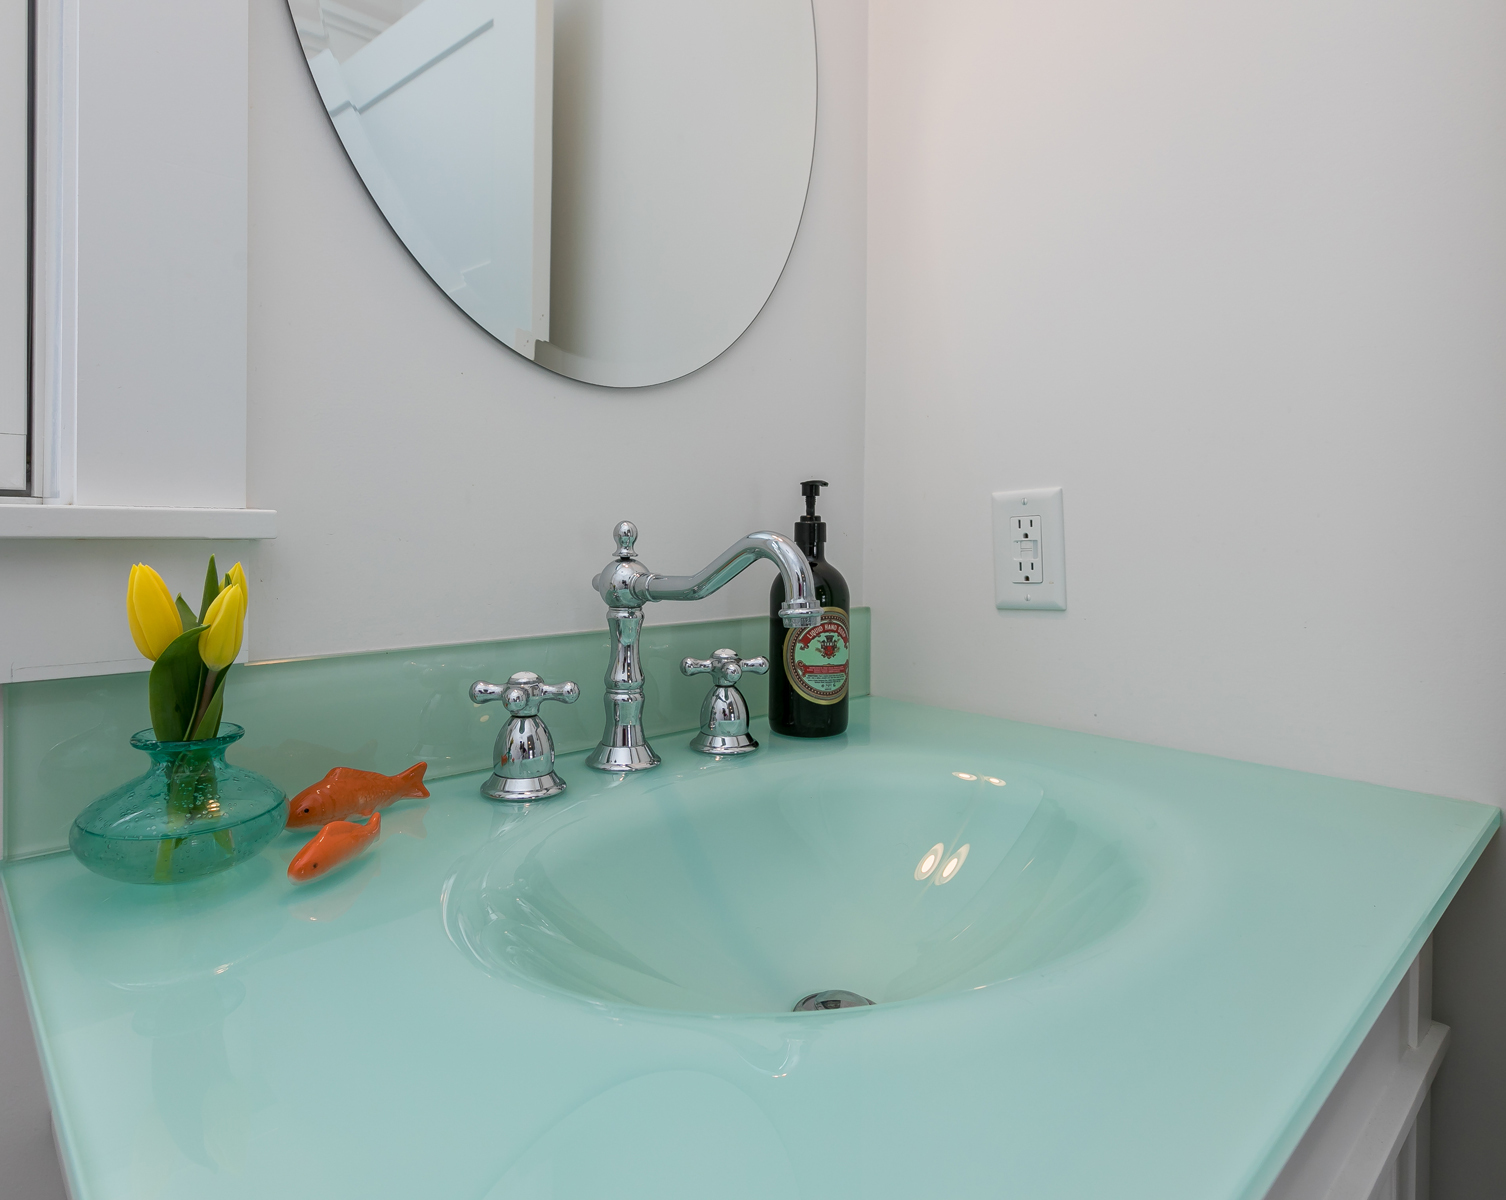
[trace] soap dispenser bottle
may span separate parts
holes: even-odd
[[[832,736],[846,731],[848,721],[849,661],[849,589],[843,577],[825,558],[826,525],[815,512],[815,500],[827,481],[809,480],[801,484],[807,511],[794,525],[794,540],[806,556],[816,583],[816,601],[824,607],[821,622],[805,629],[786,629],[778,611],[786,596],[782,577],[775,580],[770,595],[769,720],[773,732],[789,736],[808,737]]]

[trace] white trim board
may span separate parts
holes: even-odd
[[[247,0],[187,6],[162,0],[36,0],[32,398],[32,494],[62,505],[237,509],[246,506],[246,318],[249,97],[249,41]]]
[[[1384,1008],[1267,1194],[1264,1200],[1427,1200],[1429,1192],[1429,1090],[1449,1044],[1450,1029],[1431,1020],[1431,943],[1429,939]]]
[[[276,510],[215,508],[70,505],[66,504],[0,504],[0,538],[129,539],[211,539],[264,540],[276,538]]]
[[[5,0],[0,5],[0,492],[23,492],[27,490],[29,406],[28,379],[29,228],[28,159],[28,4],[23,0]]]

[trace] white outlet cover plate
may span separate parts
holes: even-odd
[[[992,493],[996,608],[1001,609],[1061,611],[1066,610],[1063,498],[1062,487]],[[1041,583],[1015,583],[1015,539],[1013,517],[1032,514],[1041,518]]]

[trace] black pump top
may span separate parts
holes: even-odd
[[[795,522],[795,543],[812,559],[822,557],[826,535],[826,525],[815,512],[815,503],[821,489],[830,485],[825,480],[806,480],[800,485],[806,502],[806,514]]]

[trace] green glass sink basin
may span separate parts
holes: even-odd
[[[796,762],[708,759],[700,769],[617,788],[587,804],[566,799],[504,816],[494,837],[458,867],[445,893],[445,917],[452,939],[490,971],[603,1002],[708,1014],[785,1013],[811,992],[840,988],[881,1004],[986,987],[1090,950],[1137,914],[1147,893],[1146,873],[1124,840],[1089,805],[1072,803],[1070,788],[1049,790],[1017,763],[864,747]]]

